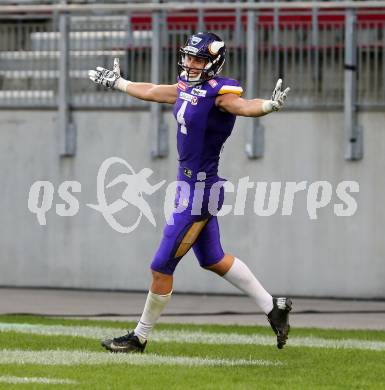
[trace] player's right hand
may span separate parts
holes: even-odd
[[[89,70],[89,78],[97,84],[102,85],[108,88],[115,88],[119,85],[118,81],[121,77],[120,72],[119,58],[114,58],[113,70],[109,70],[102,67],[97,67],[96,70]]]

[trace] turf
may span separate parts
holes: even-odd
[[[102,357],[104,352],[97,339],[63,335],[58,336],[35,334],[14,330],[0,331],[0,348],[2,356],[0,367],[0,389],[40,389],[49,388],[74,389],[253,389],[385,389],[385,350],[321,348],[291,346],[290,341],[284,350],[277,350],[274,345],[226,344],[226,336],[221,344],[202,344],[198,341],[188,343],[160,341],[149,342],[145,355],[151,356],[155,354],[164,358],[181,356],[198,359],[208,358],[213,359],[252,361],[269,361],[280,365],[236,365],[232,367],[219,365],[215,366],[192,366],[164,364],[157,363],[149,365],[122,363],[110,363],[94,365],[83,364],[67,365],[44,365],[32,364],[21,361],[17,363],[6,363],[8,350],[37,351],[49,350],[66,351],[73,355],[77,351],[99,352]],[[194,332],[269,336],[273,335],[268,327],[160,324],[156,329],[160,331]],[[88,326],[114,328],[118,331],[126,325],[119,322],[35,317],[31,316],[0,316],[0,323],[23,324],[37,324],[53,326]],[[368,341],[383,343],[385,339],[385,332],[375,331],[350,331],[315,329],[294,329],[290,335],[294,339],[300,337],[315,337],[327,340],[341,340],[346,339]],[[6,376],[18,377],[62,379],[77,382],[74,384],[40,384],[36,383],[10,384],[1,381]]]

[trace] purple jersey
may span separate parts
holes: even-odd
[[[166,224],[162,240],[151,265],[152,270],[162,273],[171,275],[180,260],[188,251],[192,247],[202,267],[209,267],[221,260],[225,256],[221,245],[217,218],[209,208],[209,196],[211,196],[211,186],[219,180],[217,173],[220,154],[224,143],[231,133],[236,119],[235,115],[220,111],[215,105],[215,100],[218,95],[227,93],[242,94],[242,89],[236,80],[225,78],[216,77],[198,86],[191,87],[181,78],[178,83],[178,98],[174,106],[174,115],[178,122],[177,145],[180,165],[178,175],[178,180],[188,182],[189,195],[181,189],[177,190],[175,207],[178,207],[180,202],[186,209],[181,212],[174,212],[173,216],[174,224]],[[201,189],[197,189],[196,181],[202,179],[196,176],[203,171],[206,175],[205,186]],[[218,211],[222,206],[224,198],[224,191],[222,186],[219,194],[217,207]],[[197,202],[199,213],[194,212],[194,200],[201,198],[201,203]]]
[[[198,172],[206,172],[206,182],[213,182],[217,180],[218,165],[221,151],[224,143],[231,133],[237,116],[219,110],[215,103],[216,96],[230,92],[241,96],[243,91],[238,81],[228,78],[216,77],[198,86],[191,87],[181,78],[178,83],[178,97],[174,107],[174,115],[178,123],[177,146],[179,157],[179,165],[178,180],[183,180],[189,182],[196,182]]]

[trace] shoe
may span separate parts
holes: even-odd
[[[112,352],[128,353],[143,352],[147,343],[147,340],[143,343],[140,342],[138,338],[133,331],[125,335],[117,338],[109,339],[102,341],[101,344],[103,347]]]
[[[292,303],[291,299],[282,297],[283,298],[273,298],[273,308],[267,317],[270,324],[273,330],[277,336],[277,345],[278,349],[282,349],[286,342],[290,330],[289,319],[289,313],[292,308]]]

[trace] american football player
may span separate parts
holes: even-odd
[[[290,299],[285,297],[274,298],[268,293],[243,261],[236,257],[223,251],[216,213],[223,205],[224,189],[220,184],[226,181],[218,176],[218,167],[221,149],[226,140],[230,136],[237,116],[258,117],[280,110],[284,104],[290,88],[282,89],[282,79],[278,80],[271,99],[242,99],[243,90],[237,80],[219,76],[226,59],[226,47],[224,42],[218,35],[208,32],[191,35],[180,51],[178,82],[172,85],[155,85],[151,83],[135,82],[121,78],[118,58],[115,59],[112,71],[101,67],[89,71],[89,77],[95,83],[121,91],[141,100],[172,104],[175,118],[177,122],[177,146],[179,158],[178,180],[188,184],[177,188],[175,203],[177,208],[181,204],[185,207],[172,215],[172,223],[167,223],[164,229],[163,237],[151,263],[152,281],[142,315],[135,329],[123,336],[102,341],[102,345],[108,350],[114,352],[143,352],[151,331],[171,297],[173,285],[173,273],[179,261],[192,248],[201,266],[205,269],[214,272],[251,297],[266,315],[277,338],[277,346],[280,350],[285,345],[289,331],[289,314],[292,304]],[[218,189],[216,210],[213,211],[209,201],[213,188]],[[204,183],[197,192],[196,182]]]

